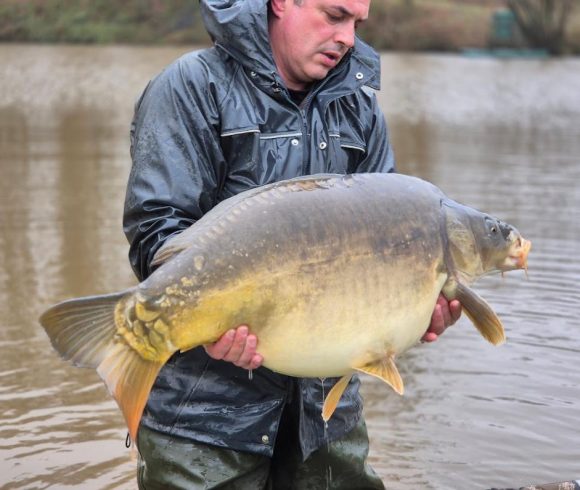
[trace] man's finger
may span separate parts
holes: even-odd
[[[431,342],[435,342],[438,338],[437,334],[433,333],[435,332],[427,331],[423,336],[421,339],[422,342],[426,342],[430,343]]]
[[[263,357],[259,354],[255,354],[252,358],[251,363],[250,361],[249,367],[246,368],[250,370],[255,369],[256,369],[262,365],[263,361]]]
[[[229,350],[222,359],[224,360],[236,364],[240,358],[245,348],[247,336],[248,336],[248,328],[245,326],[241,326],[236,329],[234,339],[232,344]]]
[[[449,304],[449,306],[451,317],[452,324],[456,323],[459,319],[461,316],[462,312],[462,308],[461,303],[457,300],[452,300]]]
[[[221,360],[232,363],[237,366],[249,370],[256,369],[262,365],[263,359],[261,355],[256,353],[256,349],[258,341],[256,336],[249,333],[249,329],[245,324],[234,329],[227,331],[219,340],[212,344],[206,345],[204,347],[209,356],[217,360]]]
[[[433,313],[430,328],[427,330],[434,333],[439,336],[445,329],[445,325],[444,308],[439,302],[436,305]]]
[[[449,304],[444,298],[444,302],[441,306],[441,310],[442,324],[439,326],[440,328],[437,332],[439,336],[445,329],[452,324],[452,322]]]
[[[233,328],[224,334],[215,343],[206,345],[204,347],[209,356],[217,360],[223,359],[230,350],[234,340],[236,332]]]
[[[251,369],[250,365],[255,354],[256,354],[257,337],[251,334],[246,337],[243,349],[237,359],[233,361],[236,366],[242,367],[246,369]]]

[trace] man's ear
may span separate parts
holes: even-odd
[[[286,0],[270,0],[270,5],[271,11],[275,17],[279,17],[283,14],[286,9]],[[293,0],[288,0],[291,1]]]

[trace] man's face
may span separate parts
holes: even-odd
[[[274,57],[279,73],[289,89],[298,90],[306,89],[312,82],[323,79],[331,69],[335,67],[354,44],[356,27],[363,21],[367,19],[371,0],[302,0],[301,4],[297,4],[292,0],[271,0],[272,16],[270,24],[270,36]]]

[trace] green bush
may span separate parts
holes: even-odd
[[[0,41],[60,43],[129,43],[152,44],[206,44],[210,41],[202,23],[197,0],[127,0],[121,3],[111,0],[0,0]],[[361,37],[380,50],[435,51],[458,51],[464,48],[487,48],[492,12],[505,4],[504,0],[372,0],[370,19],[359,30]],[[568,51],[580,53],[580,9],[576,9],[569,24],[568,35]]]

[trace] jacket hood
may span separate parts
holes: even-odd
[[[239,62],[244,66],[258,73],[271,75],[276,69],[271,49],[269,44],[268,23],[268,0],[201,0],[201,10],[204,23],[208,32],[215,43],[224,49]]]
[[[227,52],[246,68],[270,79],[277,70],[269,42],[268,23],[268,0],[200,0],[202,16],[206,28],[215,43]],[[378,54],[369,46],[357,37],[355,42],[355,46],[345,62],[362,66],[371,76],[366,78],[365,84],[378,90],[380,81],[380,63]]]

